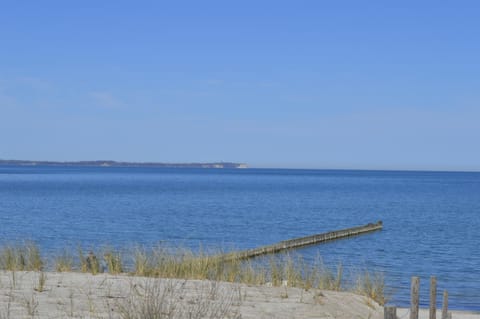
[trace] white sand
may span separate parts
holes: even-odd
[[[208,281],[155,279],[120,275],[115,276],[106,274],[95,275],[79,273],[45,273],[46,279],[43,291],[39,291],[41,273],[35,272],[16,272],[2,271],[0,275],[0,318],[37,318],[41,319],[54,318],[123,318],[120,314],[122,310],[132,310],[135,306],[137,314],[146,293],[156,296],[152,300],[164,300],[156,306],[162,308],[161,312],[166,312],[170,309],[175,316],[164,318],[188,318],[188,313],[193,314],[192,318],[203,318],[195,315],[205,311],[208,318],[276,319],[305,318],[335,318],[344,319],[367,318],[383,318],[383,308],[367,298],[350,293],[318,290],[312,289],[308,291],[287,287],[252,287],[244,285],[225,283],[220,284]],[[480,318],[479,314],[455,313],[453,318],[469,319]],[[398,315],[406,312],[399,309]]]
[[[467,311],[449,311],[452,312],[452,319],[480,319],[480,313],[471,312]],[[401,309],[397,309],[397,317],[401,318],[405,318],[408,319],[410,314],[410,310],[405,308],[399,308]],[[420,309],[419,314],[419,319],[428,319],[429,317],[429,310],[427,309]],[[436,317],[437,319],[441,319],[441,308],[439,311],[437,308],[437,312]]]

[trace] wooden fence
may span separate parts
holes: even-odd
[[[411,296],[410,315],[410,319],[418,319],[419,313],[419,297],[420,281],[419,277],[412,277],[411,284]],[[436,311],[437,289],[437,282],[436,277],[432,276],[430,279],[430,298],[429,315],[429,319],[436,319]],[[448,312],[448,292],[445,290],[443,293],[443,301],[441,319],[451,319],[452,317],[451,312]],[[396,307],[392,306],[384,306],[384,319],[397,319],[396,311]]]

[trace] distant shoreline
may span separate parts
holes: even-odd
[[[168,168],[218,168],[237,169],[248,168],[247,164],[243,163],[225,162],[199,163],[172,163],[150,162],[123,162],[108,160],[80,161],[44,161],[22,160],[0,160],[0,165],[29,166],[72,166],[95,167],[145,167]]]

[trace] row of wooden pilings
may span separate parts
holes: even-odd
[[[419,313],[419,297],[420,281],[419,277],[412,277],[411,282],[411,296],[410,315],[410,319],[418,319]],[[429,319],[436,319],[436,315],[437,309],[436,310],[437,292],[437,281],[435,276],[430,277],[430,298],[429,315]],[[452,319],[452,314],[448,310],[448,292],[444,289],[443,296],[443,301],[441,319]],[[392,306],[384,306],[384,319],[397,319],[396,311],[396,307]]]
[[[330,241],[364,234],[376,231],[382,230],[383,226],[382,220],[378,222],[360,226],[318,234],[287,240],[274,244],[243,251],[227,254],[222,256],[225,260],[234,259],[247,259],[268,254],[274,254],[283,251],[322,243]]]

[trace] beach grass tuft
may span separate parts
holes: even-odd
[[[385,282],[383,273],[377,272],[371,273],[370,271],[366,270],[357,275],[356,287],[352,290],[357,293],[368,297],[374,300],[381,305],[385,305],[388,301],[388,297],[385,290]]]
[[[55,270],[58,272],[69,272],[73,270],[74,264],[74,259],[67,249],[64,249],[64,250],[61,255],[55,257]]]
[[[120,252],[113,250],[115,249],[108,248],[104,250],[103,256],[105,264],[105,269],[102,269],[102,271],[106,271],[111,274],[117,274],[122,273],[124,272],[122,259],[121,256]]]
[[[242,301],[237,300],[239,295],[234,290],[228,289],[223,289],[215,282],[197,282],[195,287],[191,287],[198,293],[193,297],[189,295],[186,287],[186,282],[170,280],[164,281],[153,280],[151,279],[135,287],[136,293],[123,300],[118,306],[120,313],[121,319],[179,319],[183,318],[198,319],[205,318],[218,319],[225,318],[240,319],[241,317],[236,310],[236,306]]]
[[[26,242],[19,245],[7,245],[0,248],[0,269],[12,271],[39,271],[43,269],[44,262],[41,257],[39,248],[35,243],[31,242]]]

